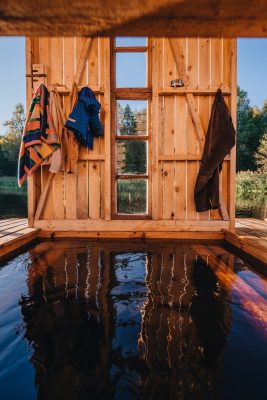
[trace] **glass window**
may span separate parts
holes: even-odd
[[[143,136],[147,135],[148,131],[147,126],[147,101],[143,100],[118,100],[116,110],[117,110],[116,123],[116,136]]]
[[[147,214],[147,179],[117,179],[117,212],[120,214]]]
[[[139,140],[117,140],[116,145],[117,172],[118,175],[127,174],[147,174],[147,142]]]
[[[117,37],[116,40],[116,47],[134,47],[147,46],[147,38],[145,37]]]
[[[147,56],[146,53],[138,52],[127,52],[123,53],[116,53],[116,88],[141,88],[147,86],[147,75],[146,60]]]

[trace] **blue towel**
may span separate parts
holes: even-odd
[[[84,87],[81,91],[79,95],[78,100],[67,120],[65,125],[67,129],[71,130],[73,132],[78,143],[90,149],[94,148],[93,147],[93,137],[103,136],[104,133],[99,116],[101,105],[96,99],[94,94],[90,88]]]

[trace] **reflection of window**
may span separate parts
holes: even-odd
[[[150,138],[150,101],[151,95],[149,66],[149,47],[147,38],[116,38],[114,42],[112,59],[114,60],[113,71],[113,85],[112,89],[114,114],[112,115],[113,127],[113,161],[112,165],[113,173],[113,217],[117,216],[142,218],[149,217],[150,213],[150,204],[149,206],[150,192],[149,144]]]

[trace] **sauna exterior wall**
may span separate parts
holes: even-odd
[[[218,211],[199,213],[195,211],[193,192],[201,157],[201,149],[196,130],[185,94],[175,94],[185,90],[193,92],[196,115],[206,133],[212,104],[217,87],[221,87],[225,93],[225,97],[235,123],[236,101],[236,41],[232,39],[189,38],[173,39],[182,52],[180,58],[183,62],[188,81],[186,88],[174,89],[170,88],[170,80],[179,78],[169,39],[152,38],[152,88],[151,105],[152,113],[151,160],[151,185],[152,189],[151,204],[152,215],[151,220],[112,220],[111,183],[111,133],[110,38],[94,38],[82,79],[81,85],[89,85],[97,93],[97,97],[101,103],[101,118],[105,132],[105,138],[95,138],[93,151],[80,148],[77,174],[58,173],[55,178],[40,220],[34,222],[34,214],[48,175],[49,163],[45,163],[29,181],[29,224],[47,230],[64,231],[68,230],[107,231],[178,231],[182,230],[197,231],[219,231],[234,225],[234,201],[235,149],[224,162],[220,178],[223,201],[226,207],[227,215],[223,217]],[[46,37],[26,39],[27,75],[31,75],[32,64],[44,64],[46,68],[45,84],[63,85],[70,89],[84,41],[84,38],[70,37],[47,38]],[[27,77],[27,100],[29,105],[35,83],[32,77]],[[62,96],[63,105],[67,105],[68,97]]]

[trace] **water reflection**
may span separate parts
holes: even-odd
[[[240,291],[246,284],[238,274],[244,272],[244,265],[236,257],[219,247],[209,247],[181,245],[125,245],[125,251],[121,252],[119,244],[78,244],[67,242],[38,244],[30,253],[31,262],[28,271],[28,281],[29,295],[20,297],[21,310],[26,327],[25,336],[33,347],[33,353],[30,360],[36,371],[35,381],[38,388],[38,399],[150,399],[180,399],[221,399],[224,368],[224,353],[232,323],[232,301],[242,303],[244,296]],[[266,309],[264,299],[255,308],[247,306],[255,300],[255,289],[246,292],[246,310],[251,320],[255,312],[257,325],[258,311]],[[263,333],[265,321],[264,317],[257,326]],[[266,294],[267,288],[262,284],[260,290]],[[241,279],[243,287],[235,285]]]

